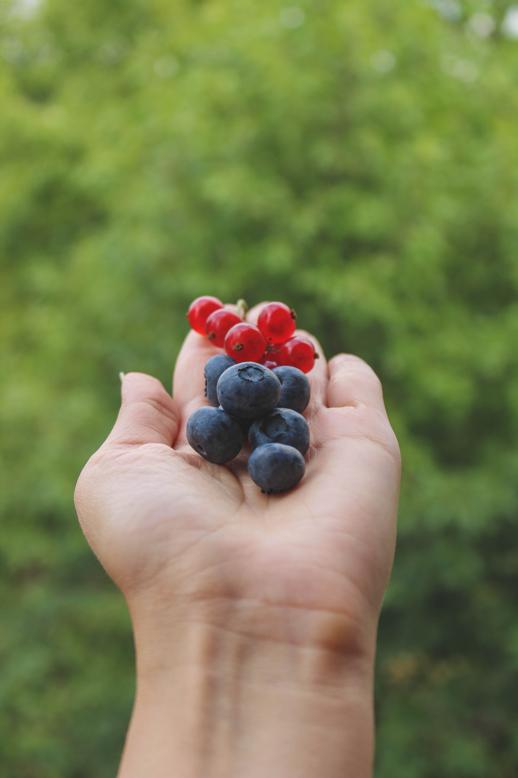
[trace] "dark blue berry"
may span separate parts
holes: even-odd
[[[255,449],[259,446],[270,443],[279,443],[294,447],[304,456],[309,446],[309,427],[304,417],[299,413],[290,409],[282,408],[277,408],[269,414],[254,422],[250,428],[248,435],[251,446]]]
[[[188,442],[195,451],[212,463],[223,464],[237,456],[242,448],[244,436],[241,428],[238,422],[222,409],[205,406],[195,411],[188,419],[186,431]]]
[[[235,360],[225,354],[219,354],[210,358],[205,365],[204,369],[205,385],[205,395],[209,403],[216,406],[218,405],[217,393],[216,389],[219,378],[226,369],[236,364]]]
[[[237,422],[242,430],[245,442],[248,438],[248,435],[250,427],[254,421],[253,419],[246,419],[234,417]],[[221,406],[219,407],[223,410]]]
[[[305,374],[298,368],[291,366],[280,366],[272,370],[281,383],[281,395],[278,404],[279,407],[286,408],[302,413],[308,405],[310,397],[310,384]]]
[[[248,460],[248,471],[253,481],[267,494],[287,491],[295,486],[303,477],[305,470],[305,463],[302,454],[293,447],[277,443],[269,443],[255,448]]]
[[[219,380],[217,386],[218,401],[227,413],[242,419],[254,419],[267,413],[275,408],[280,396],[281,386],[279,381],[272,371],[260,364],[253,362],[242,362],[231,367],[224,371]]]
[[[236,418],[243,432],[246,441],[248,438],[248,434],[251,426],[254,420],[250,419]]]

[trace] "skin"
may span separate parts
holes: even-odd
[[[246,452],[226,467],[210,464],[194,453],[185,440],[187,416],[203,404],[203,365],[218,350],[193,331],[186,338],[175,366],[172,397],[154,377],[129,372],[122,379],[122,403],[115,427],[82,471],[74,494],[80,523],[93,551],[126,598],[134,627],[137,667],[137,695],[119,776],[129,778],[145,775],[203,778],[341,776],[365,777],[371,775],[373,746],[372,681],[378,617],[393,559],[400,474],[400,451],[385,411],[381,385],[371,368],[356,356],[341,354],[327,362],[317,341],[311,336],[320,356],[309,376],[312,397],[305,414],[312,431],[305,478],[292,492],[278,496],[264,496],[246,473]],[[259,305],[247,318],[257,319]]]

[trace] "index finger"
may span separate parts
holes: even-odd
[[[178,447],[186,443],[186,428],[187,420],[193,411],[206,404],[204,369],[207,360],[219,352],[208,339],[191,330],[185,339],[178,355],[173,374],[173,396],[180,411],[180,417],[177,441]]]

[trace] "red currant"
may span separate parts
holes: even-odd
[[[210,296],[202,296],[197,298],[190,304],[187,315],[191,328],[200,334],[205,335],[206,333],[205,327],[208,316],[216,310],[223,308],[223,304],[218,298]]]
[[[289,365],[298,368],[307,374],[313,368],[315,359],[319,357],[312,343],[308,340],[299,336],[295,336],[282,345],[276,355],[277,362],[282,365]]]
[[[243,321],[236,313],[225,309],[219,309],[211,313],[206,322],[206,333],[210,341],[217,347],[223,347],[226,334],[233,326]]]
[[[271,370],[279,366],[277,362],[269,359],[267,359],[262,361],[262,364],[267,368]]]
[[[238,362],[250,361],[254,361],[258,362],[263,357],[266,347],[266,342],[261,332],[253,325],[242,322],[233,326],[227,333],[225,338],[224,345],[227,354]]]
[[[295,324],[296,316],[295,312],[282,302],[273,302],[266,305],[262,310],[258,318],[257,326],[269,343],[284,343],[292,336],[295,330]]]

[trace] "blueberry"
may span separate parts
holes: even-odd
[[[224,371],[231,366],[236,364],[235,360],[229,356],[224,354],[219,354],[210,358],[205,365],[204,369],[205,385],[205,395],[211,405],[217,406],[218,404],[216,388],[218,380]]]
[[[281,395],[278,404],[279,407],[286,408],[302,413],[307,406],[310,398],[310,384],[305,374],[298,368],[291,366],[281,366],[273,369],[273,371],[281,383]]]
[[[269,414],[254,422],[249,431],[249,442],[254,449],[262,445],[270,443],[279,443],[294,447],[304,456],[309,446],[309,427],[304,417],[299,413],[290,409],[282,408],[276,408]]]
[[[248,419],[236,418],[243,432],[245,440],[247,440],[248,439],[248,435],[250,428],[254,421],[253,419]]]
[[[187,439],[192,448],[209,461],[218,464],[223,464],[236,457],[242,448],[244,436],[241,428],[238,422],[222,409],[205,406],[195,411],[189,418],[187,424]]]
[[[272,371],[260,364],[253,362],[241,362],[224,371],[217,384],[217,394],[220,405],[230,414],[242,419],[254,419],[267,413],[275,408],[280,396],[281,386],[279,381]]]
[[[287,491],[296,485],[304,475],[305,469],[305,463],[302,455],[296,448],[278,443],[270,443],[260,446],[253,451],[248,460],[248,472],[255,483],[267,494]]]
[[[254,421],[254,419],[246,419],[234,417],[240,427],[243,433],[244,439],[246,442],[248,439],[248,435],[250,428]],[[220,410],[225,410],[220,407]]]

